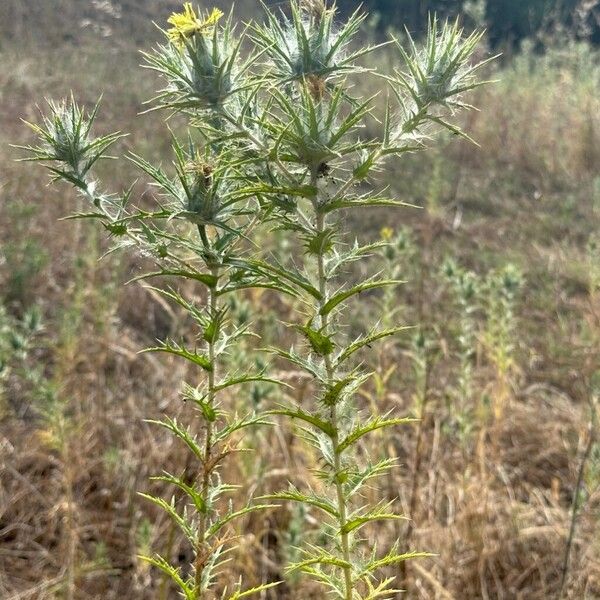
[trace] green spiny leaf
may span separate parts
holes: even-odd
[[[353,372],[345,377],[327,384],[325,388],[325,392],[320,400],[324,405],[330,407],[338,403],[344,398],[351,396],[357,390],[371,377],[371,373],[360,374]]]
[[[197,458],[202,461],[204,458],[204,450],[197,442],[194,436],[188,430],[180,427],[176,419],[167,418],[163,421],[159,420],[146,420],[147,423],[158,425],[167,429],[184,442]]]
[[[185,582],[180,573],[180,569],[176,568],[171,565],[162,557],[158,555],[154,557],[140,555],[139,558],[144,561],[157,568],[168,576],[177,586],[183,593],[186,599],[187,600],[197,600],[192,587],[189,584]]]
[[[364,424],[361,424],[356,427],[342,440],[338,446],[338,453],[342,453],[364,436],[371,432],[385,428],[414,422],[419,420],[412,418],[401,418],[387,419],[376,416],[371,419]]]
[[[206,533],[206,539],[209,539],[215,535],[226,525],[235,519],[254,512],[271,508],[278,508],[277,505],[266,504],[264,505],[250,505],[236,511],[231,511],[213,523]]]
[[[266,420],[264,416],[259,416],[252,414],[239,419],[232,419],[219,431],[215,432],[214,437],[214,441],[223,441],[230,437],[232,434],[248,427],[257,426],[261,425],[266,426],[273,425],[270,421]]]
[[[206,371],[212,371],[212,364],[208,357],[188,350],[184,347],[168,340],[160,346],[154,347],[143,350],[142,353],[149,352],[162,352],[175,355],[183,358],[199,366]]]
[[[207,400],[208,396],[208,393],[203,393],[198,389],[185,384],[184,387],[183,396],[184,400],[192,401],[200,410],[206,421],[211,423],[215,422],[218,416],[218,413],[212,403]]]
[[[344,526],[340,529],[340,533],[344,533],[347,534],[360,528],[369,523],[382,520],[406,520],[406,517],[392,513],[373,511],[368,514],[354,517],[348,520]]]
[[[380,281],[369,281],[356,285],[349,289],[339,292],[330,298],[320,309],[319,314],[323,316],[327,315],[341,303],[354,296],[368,290],[381,288],[387,286],[398,285],[404,283],[403,281],[395,280],[382,280]]]
[[[260,498],[270,500],[286,500],[310,505],[323,511],[333,517],[338,518],[338,512],[333,503],[328,499],[313,492],[305,493],[292,486],[289,490],[263,496]]]
[[[323,334],[321,330],[316,330],[308,326],[297,326],[297,329],[305,335],[309,342],[314,352],[320,356],[325,356],[331,354],[333,351],[335,346],[333,341],[330,336]]]
[[[251,595],[257,594],[273,588],[281,584],[283,582],[272,582],[274,583],[265,584],[242,591],[238,591],[233,594],[228,600],[238,600],[241,598],[245,598]]]
[[[308,567],[315,565],[327,565],[342,568],[352,567],[351,564],[338,557],[324,551],[323,551],[318,555],[312,557],[300,562],[290,564],[286,567],[286,571],[290,573],[299,570],[303,571]]]
[[[428,558],[434,556],[433,554],[425,552],[418,552],[414,551],[405,553],[399,553],[395,550],[392,551],[380,559],[375,559],[368,562],[359,573],[355,580],[359,580],[371,575],[374,572],[382,568],[394,565],[409,560],[421,558]]]
[[[269,410],[268,414],[288,416],[293,419],[299,419],[315,427],[331,437],[335,434],[335,427],[330,423],[312,414],[306,412],[299,408],[284,408],[270,411]]]
[[[206,513],[207,508],[205,500],[198,491],[181,479],[182,478],[166,473],[161,476],[152,477],[151,480],[160,481],[174,485],[187,494],[194,504],[199,513]]]
[[[162,498],[147,494],[138,492],[139,495],[153,503],[159,507],[168,515],[184,534],[190,543],[195,544],[196,538],[195,534],[192,528],[185,518],[178,513],[175,507],[174,497],[172,499],[170,504]]]
[[[397,327],[377,332],[372,333],[366,336],[357,339],[351,344],[342,350],[337,356],[335,361],[338,366],[342,364],[355,353],[365,347],[370,347],[371,344],[382,339],[393,336],[399,333],[412,328],[413,327],[408,326],[406,327]]]

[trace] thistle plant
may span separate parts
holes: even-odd
[[[435,345],[427,332],[420,327],[411,339],[411,344],[407,354],[411,361],[414,381],[413,406],[412,412],[416,416],[418,421],[412,461],[412,468],[410,490],[408,498],[409,518],[404,532],[403,547],[407,552],[412,543],[412,538],[415,528],[415,518],[418,505],[419,491],[424,459],[427,453],[426,442],[426,422],[429,403],[431,399],[431,375],[437,356]],[[404,560],[400,565],[401,580],[406,581],[408,570],[408,563]]]
[[[31,308],[19,319],[10,314],[2,303],[0,303],[0,414],[4,415],[7,410],[7,391],[11,378],[15,375],[29,382],[35,382],[37,372],[26,366],[27,361],[35,337],[40,331],[42,327],[39,310],[35,307]]]
[[[452,259],[447,259],[442,268],[443,274],[447,281],[451,290],[458,314],[458,330],[456,338],[458,349],[459,368],[458,379],[454,394],[452,410],[458,425],[460,433],[464,436],[469,436],[472,420],[469,416],[469,408],[471,404],[473,393],[473,363],[477,352],[476,343],[478,299],[480,285],[477,276],[474,272],[463,269]]]
[[[285,84],[292,84],[298,80],[305,79],[317,87],[348,74],[357,72],[356,60],[372,51],[374,47],[356,47],[353,43],[354,38],[359,31],[366,18],[366,14],[361,14],[360,8],[343,24],[339,25],[335,22],[336,8],[328,8],[324,0],[303,0],[290,2],[291,17],[287,17],[282,11],[278,16],[267,10],[267,24],[253,27],[256,43],[267,51],[271,62],[268,76],[273,80]]]
[[[164,42],[145,55],[147,67],[161,75],[166,84],[151,103],[151,108],[181,113],[190,125],[186,141],[173,137],[173,166],[170,172],[133,153],[130,158],[154,183],[160,195],[155,211],[132,206],[134,189],[118,194],[103,193],[90,173],[121,134],[94,137],[92,127],[98,107],[88,115],[72,101],[50,105],[49,115],[33,127],[40,137],[39,145],[27,148],[31,159],[44,161],[55,177],[71,183],[91,205],[90,212],[75,215],[99,220],[114,240],[115,248],[132,248],[157,266],[145,276],[202,287],[203,306],[173,286],[158,290],[192,317],[196,330],[185,340],[164,340],[149,350],[174,355],[190,362],[204,375],[202,383],[185,384],[183,395],[198,417],[185,425],[168,417],[158,422],[191,450],[196,466],[193,476],[164,473],[156,479],[175,488],[180,498],[144,495],[167,513],[194,551],[189,577],[161,555],[145,558],[169,576],[186,600],[216,597],[216,574],[234,545],[230,525],[233,519],[268,505],[247,505],[235,510],[222,499],[236,487],[222,482],[218,469],[226,458],[240,449],[237,436],[248,427],[268,423],[264,416],[251,411],[240,419],[228,409],[227,394],[234,386],[271,381],[263,372],[227,372],[228,356],[248,331],[247,324],[236,326],[229,317],[227,298],[257,285],[294,298],[300,308],[294,326],[302,338],[296,349],[278,348],[275,352],[314,379],[314,403],[302,407],[290,402],[271,411],[301,423],[303,434],[318,455],[318,489],[289,488],[273,497],[293,501],[324,514],[321,546],[304,543],[300,560],[289,565],[290,572],[304,573],[344,600],[388,598],[397,592],[387,569],[423,553],[399,551],[400,543],[384,550],[366,545],[360,530],[376,522],[401,519],[389,501],[367,502],[366,491],[373,479],[389,471],[395,462],[385,456],[362,456],[367,434],[412,421],[389,413],[366,414],[359,405],[357,393],[372,375],[358,361],[362,350],[405,329],[401,326],[371,327],[355,339],[348,338],[348,302],[402,282],[376,274],[348,283],[349,268],[372,254],[381,246],[352,240],[340,217],[347,210],[406,206],[377,187],[376,174],[404,153],[421,150],[437,128],[462,133],[451,121],[456,109],[467,108],[462,95],[480,84],[476,73],[485,63],[470,62],[482,34],[464,35],[458,25],[431,20],[425,47],[420,50],[409,36],[409,50],[395,44],[400,70],[379,80],[390,92],[378,139],[362,139],[361,130],[376,114],[376,98],[352,98],[352,82],[358,73],[368,74],[356,61],[378,47],[361,47],[355,37],[366,17],[357,11],[344,25],[335,23],[336,9],[321,0],[291,1],[289,18],[268,13],[265,25],[250,25],[238,35],[231,19],[217,10],[204,13],[186,2],[182,13],[171,16]],[[268,221],[303,248],[293,260],[279,262],[250,247],[258,228]],[[265,590],[271,583],[245,590],[240,584],[219,596],[232,600]]]
[[[340,217],[343,210],[377,206],[400,207],[405,203],[385,196],[385,190],[376,188],[374,175],[403,153],[419,150],[436,127],[459,131],[447,118],[464,105],[461,94],[478,85],[474,74],[481,65],[468,64],[481,35],[464,36],[458,26],[431,21],[426,48],[419,51],[411,38],[409,52],[398,46],[398,57],[406,69],[387,79],[394,101],[387,104],[380,138],[363,140],[359,134],[374,110],[374,98],[356,99],[351,96],[351,78],[361,71],[354,59],[373,48],[350,52],[358,16],[354,15],[346,25],[331,27],[336,11],[321,1],[291,4],[292,19],[269,17],[266,25],[255,28],[254,38],[267,62],[268,119],[260,120],[264,139],[269,139],[277,185],[264,182],[260,191],[271,202],[278,226],[293,232],[304,251],[286,264],[260,263],[275,288],[302,298],[304,306],[295,325],[302,338],[297,348],[275,350],[278,354],[314,379],[314,401],[311,406],[298,406],[291,402],[274,411],[301,424],[302,436],[313,446],[319,466],[314,472],[320,482],[318,489],[293,487],[273,497],[299,502],[322,514],[326,545],[304,545],[304,559],[288,566],[291,572],[301,571],[322,584],[329,593],[345,600],[390,597],[397,592],[385,569],[423,554],[399,551],[399,543],[382,554],[377,547],[369,548],[360,532],[365,527],[383,520],[401,519],[389,501],[367,502],[365,493],[372,480],[392,469],[394,461],[384,456],[360,458],[369,433],[412,421],[392,414],[366,414],[359,405],[357,393],[372,375],[355,359],[371,344],[399,333],[404,327],[372,328],[356,339],[348,339],[348,303],[357,296],[400,284],[398,280],[381,278],[376,274],[347,284],[350,266],[374,253],[380,244],[364,244],[349,239]]]
[[[79,571],[83,570],[78,558],[81,530],[79,519],[79,510],[75,494],[76,473],[75,458],[75,444],[79,433],[78,424],[71,413],[73,409],[68,399],[61,395],[59,388],[60,379],[65,373],[57,373],[54,379],[59,381],[44,382],[42,401],[39,408],[44,427],[40,431],[40,437],[47,449],[55,453],[58,458],[61,472],[63,521],[64,525],[61,545],[65,563],[65,578],[61,586],[64,596],[68,600],[73,600],[76,593]]]
[[[99,105],[88,114],[72,99],[50,105],[40,125],[30,125],[39,137],[39,145],[26,147],[28,159],[44,162],[55,178],[72,184],[90,205],[90,210],[73,216],[98,220],[112,237],[115,248],[130,248],[155,263],[155,269],[141,277],[190,283],[204,290],[202,306],[174,287],[165,286],[156,290],[188,313],[196,328],[187,340],[163,340],[147,351],[166,353],[184,359],[204,375],[201,381],[183,385],[183,399],[194,408],[195,418],[186,424],[169,417],[151,422],[163,427],[188,448],[195,461],[192,475],[165,472],[153,479],[178,491],[170,498],[141,494],[170,516],[193,551],[193,562],[186,575],[168,557],[158,555],[142,557],[169,577],[184,598],[194,600],[216,597],[217,576],[236,542],[231,524],[235,519],[270,505],[249,504],[236,509],[226,498],[238,487],[222,481],[219,471],[226,458],[244,449],[238,439],[247,428],[269,423],[251,409],[241,416],[227,410],[226,395],[240,385],[270,381],[262,370],[255,372],[226,371],[229,353],[248,332],[248,324],[237,325],[229,319],[227,298],[254,285],[259,274],[244,257],[244,244],[262,214],[253,193],[248,191],[248,177],[244,167],[245,144],[224,145],[221,139],[230,135],[225,120],[246,110],[244,88],[236,83],[248,64],[239,56],[239,40],[234,40],[230,18],[220,25],[222,14],[216,11],[204,16],[187,3],[182,14],[172,15],[165,43],[147,56],[149,66],[165,76],[168,85],[155,100],[155,106],[184,112],[194,126],[184,144],[173,136],[173,166],[171,174],[134,153],[128,158],[154,182],[160,196],[157,209],[150,211],[132,206],[133,187],[122,194],[103,193],[91,173],[98,160],[108,158],[107,151],[122,135],[117,133],[96,137],[92,131]],[[258,593],[276,584],[272,583],[245,589],[239,581],[218,595],[231,600]]]
[[[511,394],[512,377],[515,371],[514,345],[516,321],[516,305],[519,291],[523,284],[523,275],[515,265],[509,264],[500,269],[489,273],[485,282],[485,296],[487,321],[484,337],[489,356],[496,371],[496,388],[493,400],[494,420],[499,421],[502,417]]]
[[[396,234],[390,226],[381,228],[380,235],[381,241],[378,250],[381,271],[381,275],[384,279],[393,280],[403,279],[410,280],[414,274],[413,265],[413,259],[416,253],[416,248],[412,234],[408,227],[401,227]],[[387,399],[392,378],[397,368],[397,360],[393,351],[398,341],[392,337],[382,341],[378,346],[377,358],[376,367],[372,375],[373,394],[367,389],[360,392],[370,402],[383,403]],[[381,298],[377,301],[375,311],[381,316],[380,325],[383,329],[390,329],[399,322],[410,323],[408,308],[401,300],[396,287],[388,286],[382,289]]]
[[[383,273],[386,278],[393,279],[406,278],[413,275],[413,268],[412,264],[417,250],[413,235],[408,227],[401,227],[396,233],[391,227],[385,227],[380,231],[381,238],[384,244],[380,251],[383,264]],[[407,308],[399,303],[397,291],[392,287],[386,287],[382,292],[382,299],[380,311],[383,323],[386,327],[397,321],[397,315]]]

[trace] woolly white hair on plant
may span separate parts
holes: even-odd
[[[153,258],[157,269],[144,276],[186,280],[204,289],[205,304],[198,304],[170,286],[157,290],[187,313],[194,328],[192,349],[189,340],[163,340],[147,351],[167,353],[188,361],[198,370],[198,381],[184,386],[183,396],[198,418],[185,423],[167,416],[158,422],[192,453],[195,471],[191,477],[166,473],[155,479],[179,491],[179,500],[148,494],[143,495],[166,513],[194,551],[190,567],[184,572],[166,556],[153,555],[145,559],[168,576],[186,600],[215,598],[218,575],[236,544],[231,524],[244,515],[272,505],[245,504],[237,509],[226,499],[236,488],[220,480],[220,464],[238,450],[237,442],[247,428],[269,423],[265,416],[252,410],[240,417],[227,408],[226,391],[239,385],[273,382],[262,367],[252,373],[229,372],[226,357],[248,332],[248,325],[232,322],[227,299],[244,289],[259,286],[295,299],[301,308],[291,324],[302,340],[295,349],[277,348],[272,350],[314,380],[314,398],[300,407],[289,397],[273,413],[302,424],[301,437],[310,444],[317,458],[317,486],[284,490],[270,497],[295,502],[322,514],[321,545],[306,543],[289,571],[302,573],[342,600],[388,598],[398,591],[385,569],[425,554],[394,546],[380,550],[360,536],[365,526],[403,518],[387,500],[365,503],[365,488],[395,465],[388,456],[363,452],[364,442],[372,432],[405,424],[412,419],[362,410],[356,394],[372,375],[356,357],[377,341],[400,333],[405,326],[372,327],[355,339],[349,339],[350,301],[402,283],[362,269],[359,281],[348,282],[349,265],[368,257],[377,245],[346,244],[352,235],[341,216],[346,210],[407,206],[378,187],[371,177],[407,152],[422,149],[425,136],[440,128],[462,133],[449,119],[455,109],[467,107],[461,95],[479,84],[475,76],[482,63],[471,63],[480,34],[465,36],[457,26],[432,19],[424,51],[411,40],[408,52],[399,47],[398,60],[405,68],[377,81],[391,90],[379,134],[364,141],[360,136],[375,114],[375,97],[352,99],[350,77],[366,71],[356,61],[378,47],[361,45],[355,37],[366,17],[359,10],[338,27],[335,8],[320,0],[291,1],[289,18],[267,13],[266,25],[253,24],[236,36],[231,15],[225,19],[218,9],[203,13],[188,3],[170,19],[165,42],[146,55],[147,65],[167,82],[152,104],[189,118],[189,133],[185,143],[173,135],[173,163],[170,168],[159,167],[133,153],[129,157],[159,189],[160,201],[153,212],[131,206],[133,190],[120,195],[101,194],[90,178],[90,170],[120,135],[94,138],[91,131],[97,108],[87,117],[74,101],[52,107],[40,126],[34,126],[40,145],[26,148],[31,159],[45,161],[55,177],[76,186],[93,205],[92,212],[80,216],[100,221],[118,247],[129,246]],[[261,223],[281,230],[305,251],[282,265],[247,242]],[[240,583],[218,597],[233,600],[262,592],[275,584],[265,582],[245,590]],[[240,52],[244,39],[254,45],[247,54]]]
[[[333,596],[348,600],[388,597],[396,593],[394,579],[382,576],[381,569],[425,554],[393,547],[382,557],[359,536],[363,527],[382,521],[404,518],[393,510],[392,502],[364,503],[365,486],[394,465],[386,456],[361,458],[364,438],[374,431],[406,424],[410,419],[360,410],[356,394],[372,374],[356,361],[356,355],[375,342],[403,331],[402,325],[383,330],[376,327],[356,339],[348,339],[350,301],[365,292],[392,287],[401,282],[366,273],[358,282],[348,282],[344,275],[350,264],[370,255],[374,244],[351,245],[339,211],[377,206],[398,207],[405,204],[388,197],[372,183],[372,174],[403,154],[423,147],[423,140],[441,127],[461,133],[446,117],[464,105],[461,94],[480,84],[474,77],[478,65],[467,66],[480,38],[480,33],[465,37],[457,26],[432,19],[425,50],[421,52],[411,39],[409,52],[398,46],[406,71],[386,79],[397,102],[387,106],[379,139],[362,140],[359,135],[374,110],[374,98],[351,99],[349,76],[364,72],[355,60],[374,48],[357,46],[358,50],[339,58],[333,48],[351,47],[364,16],[356,13],[346,24],[334,29],[335,7],[327,8],[323,2],[316,2],[323,9],[302,17],[302,6],[292,1],[291,19],[279,24],[271,14],[267,26],[255,29],[254,39],[270,61],[266,68],[271,81],[269,119],[262,122],[273,142],[272,154],[285,168],[284,186],[265,182],[261,190],[266,197],[277,198],[282,190],[298,199],[293,208],[279,211],[280,203],[273,201],[279,227],[295,234],[305,249],[301,263],[261,265],[271,277],[273,287],[303,299],[300,325],[294,325],[306,342],[289,350],[279,347],[275,352],[314,379],[315,391],[313,404],[300,406],[291,399],[274,412],[302,424],[302,436],[313,447],[319,467],[314,469],[322,489],[291,489],[268,497],[300,502],[321,513],[327,545],[305,545],[303,557],[289,569],[302,572],[323,585]],[[289,38],[298,40],[301,61],[290,50]],[[330,49],[324,58],[323,47]]]

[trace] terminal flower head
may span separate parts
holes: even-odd
[[[215,8],[205,16],[195,10],[191,2],[186,2],[183,7],[183,13],[173,13],[168,20],[168,23],[173,26],[167,32],[170,39],[174,42],[180,44],[198,33],[203,33],[213,28],[224,14],[221,10]]]

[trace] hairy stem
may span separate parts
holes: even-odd
[[[210,480],[213,469],[211,465],[213,448],[213,421],[207,420],[206,425],[202,480],[200,493],[205,505],[205,510],[200,515],[196,552],[194,594],[200,600],[202,596],[202,578],[210,550],[206,543],[206,536],[207,526],[211,510],[209,503]],[[215,338],[211,337],[208,343],[208,356],[210,364],[210,369],[208,373],[208,390],[207,403],[212,407],[215,401],[216,394],[215,387],[217,367],[217,362],[215,352]],[[215,318],[218,308],[218,297],[216,286],[211,286],[209,292],[210,319]],[[212,267],[210,273],[218,279],[219,273],[219,267]],[[205,234],[200,237],[205,241]]]
[[[342,468],[339,447],[339,442],[337,406],[333,403],[330,410],[329,418],[334,430],[332,437],[331,435],[334,458],[334,470],[338,515],[338,520],[340,531],[340,538],[343,560],[350,565],[349,534],[345,532],[347,521],[347,501],[344,490],[344,486],[338,476]],[[321,248],[317,256],[319,288],[321,299],[318,306],[319,312],[327,300],[327,277],[324,254]],[[353,588],[351,566],[344,567],[345,599],[352,600],[353,594]],[[332,364],[330,356],[326,354],[323,359],[326,370],[328,383],[333,384],[335,376],[335,368]],[[324,231],[325,223],[324,215],[317,211],[316,222],[316,230],[319,235]],[[323,315],[321,324],[324,336],[329,334],[329,328],[328,315]]]

